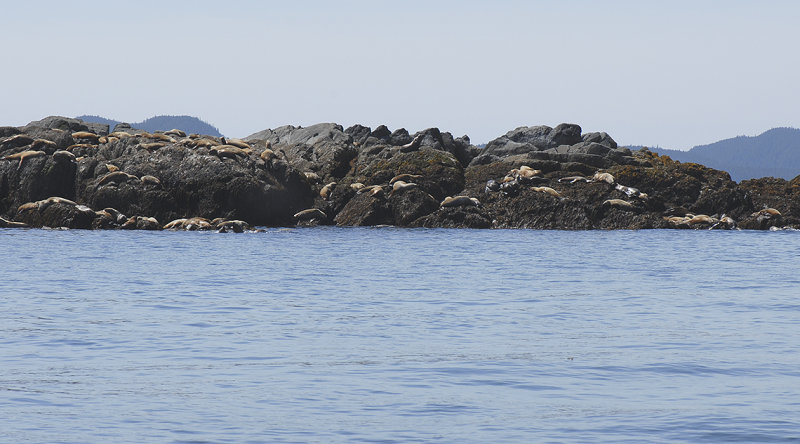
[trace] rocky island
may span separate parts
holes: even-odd
[[[257,226],[325,225],[472,228],[591,229],[779,229],[800,227],[800,175],[792,180],[765,178],[734,183],[728,173],[693,163],[681,163],[644,149],[635,151],[619,146],[607,133],[583,133],[579,125],[519,127],[478,148],[469,139],[431,128],[412,134],[405,130],[356,125],[348,128],[330,122],[304,127],[287,126],[261,131],[243,139],[229,139],[180,131],[146,132],[121,123],[113,127],[62,117],[49,117],[21,127],[0,127],[0,227],[60,227],[86,229],[163,229],[245,231]]]

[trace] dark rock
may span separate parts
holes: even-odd
[[[317,173],[325,183],[343,178],[349,172],[351,167],[350,162],[356,158],[358,151],[353,144],[353,138],[343,130],[341,126],[333,123],[321,123],[306,128],[289,126],[265,130],[247,137],[243,140],[250,142],[259,141],[270,141],[274,150],[284,151],[287,160],[292,167],[304,172],[308,171]]]
[[[375,184],[387,184],[391,178],[400,174],[422,175],[421,179],[415,181],[425,191],[431,194],[435,199],[440,200],[446,196],[455,194],[464,188],[464,170],[460,162],[449,152],[426,148],[416,152],[402,153],[376,158],[367,156],[359,159],[356,165],[356,175],[357,181],[368,185]]]
[[[362,226],[385,225],[391,225],[394,220],[392,212],[386,200],[381,197],[374,197],[368,193],[358,194],[349,201],[342,210],[336,216],[334,221],[337,225],[344,226]]]
[[[41,156],[27,159],[21,165],[16,161],[8,161],[0,160],[0,215],[12,216],[18,207],[24,203],[41,200],[53,196],[63,197],[71,200],[75,200],[75,184],[77,167],[76,163],[59,161],[49,156]]]
[[[359,124],[357,124],[348,128],[343,131],[352,138],[354,144],[359,145],[363,145],[367,138],[370,136],[371,130],[370,128]]]
[[[1,126],[0,129],[0,138],[5,138],[13,136],[21,133],[21,132],[18,128],[9,126]]]
[[[488,213],[482,208],[475,206],[462,206],[458,207],[441,208],[433,213],[415,220],[411,225],[415,227],[436,228],[470,228],[483,229],[492,227],[492,221]]]
[[[573,145],[582,142],[581,131],[580,125],[563,123],[554,128],[548,135],[551,145]]]
[[[405,145],[412,142],[413,138],[404,127],[396,130],[391,134],[390,141],[391,145],[398,146]]]
[[[418,188],[414,188],[397,192],[393,192],[389,197],[388,201],[393,214],[394,221],[394,225],[403,226],[407,226],[417,219],[427,215],[435,211],[439,208],[439,202],[426,192]]]
[[[611,149],[616,149],[618,146],[616,142],[605,132],[591,132],[583,135],[582,140],[586,143],[597,143],[605,146]]]
[[[62,227],[76,229],[91,229],[93,220],[97,217],[95,213],[92,209],[82,205],[77,205],[71,201],[58,198],[48,198],[48,199],[27,204],[21,206],[16,215],[16,220],[23,222],[32,227],[48,227],[57,228]]]
[[[385,125],[381,125],[371,132],[369,136],[378,140],[383,143],[390,143],[392,133]]]

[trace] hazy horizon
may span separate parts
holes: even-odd
[[[321,2],[192,1],[116,3],[76,0],[69,3],[49,1],[15,2],[5,7],[6,22],[0,36],[13,43],[1,87],[5,105],[0,112],[0,125],[20,125],[51,115],[75,116],[89,114],[135,122],[157,115],[192,115],[210,123],[229,136],[242,136],[288,124],[306,126],[321,122],[405,128],[412,132],[435,126],[459,136],[467,133],[474,143],[484,143],[519,126],[577,123],[586,131],[607,131],[619,144],[684,149],[742,135],[754,136],[774,127],[800,127],[800,101],[796,99],[794,43],[800,39],[800,4],[784,0],[760,4],[742,1],[660,2],[650,1],[494,2],[460,1],[380,3],[363,1]]]

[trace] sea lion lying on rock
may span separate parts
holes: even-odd
[[[27,150],[21,152],[5,156],[3,159],[8,160],[20,160],[17,168],[18,171],[20,169],[25,159],[38,157],[47,155],[44,151]]]
[[[480,206],[480,201],[476,198],[460,195],[462,196],[449,197],[451,196],[446,197],[440,204],[441,208],[449,207],[470,206]]]

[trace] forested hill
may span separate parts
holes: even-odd
[[[156,131],[166,131],[172,129],[179,129],[189,134],[193,133],[210,135],[218,137],[222,135],[217,128],[206,122],[196,117],[188,116],[178,116],[162,115],[149,118],[139,123],[130,123],[131,127],[151,132]],[[121,122],[114,120],[92,115],[77,116],[77,118],[87,122],[108,124],[112,130],[114,126]]]
[[[651,151],[670,156],[673,160],[698,163],[717,169],[729,172],[733,180],[738,182],[742,180],[769,176],[783,178],[788,180],[800,175],[800,129],[781,127],[771,129],[757,136],[740,136],[705,145],[697,146],[687,151],[673,150],[661,148],[650,148]]]

